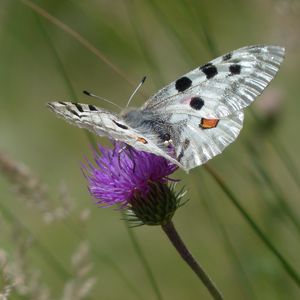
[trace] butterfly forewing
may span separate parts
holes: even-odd
[[[261,46],[259,45],[242,48],[226,54],[186,74],[162,89],[147,101],[143,107],[144,109],[157,110],[162,110],[172,113],[179,113],[190,114],[195,116],[211,118],[221,118],[229,115],[248,106],[264,89],[275,76],[284,57],[284,49],[277,46]]]
[[[184,166],[173,157],[169,156],[167,152],[159,146],[161,143],[155,134],[150,131],[146,132],[142,132],[128,125],[122,117],[118,115],[102,109],[96,106],[86,104],[58,101],[54,102],[48,103],[49,108],[53,111],[60,117],[64,119],[69,123],[88,130],[100,136],[106,136],[112,139],[121,141],[139,150],[153,153],[166,158],[184,169]]]
[[[100,136],[107,136],[109,132],[113,130],[116,125],[111,121],[119,118],[118,115],[112,113],[96,106],[92,105],[85,104],[60,101],[48,103],[48,107],[59,116],[71,124],[75,125],[79,127],[87,129]]]

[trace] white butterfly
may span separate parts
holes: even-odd
[[[48,104],[52,110],[67,121],[80,127],[85,128],[101,136],[107,136],[113,139],[121,141],[137,149],[153,153],[164,157],[183,168],[187,171],[206,162],[213,157],[222,152],[224,148],[236,139],[242,127],[244,115],[242,109],[249,105],[255,98],[259,96],[276,74],[284,57],[284,48],[277,46],[256,45],[242,48],[229,53],[193,70],[160,90],[153,96],[140,108],[135,108],[123,111],[120,115],[104,110],[93,105],[65,102],[52,102]]]

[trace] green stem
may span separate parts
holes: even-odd
[[[173,223],[170,222],[163,225],[162,224],[162,228],[175,248],[183,259],[190,267],[195,273],[205,286],[211,295],[214,300],[220,300],[224,299],[221,293],[218,289],[215,284],[207,274],[202,267],[194,258],[185,245],[178,233]]]
[[[242,206],[239,202],[236,197],[233,193],[227,186],[221,177],[213,170],[210,167],[206,166],[206,169],[210,174],[216,181],[220,186],[225,193],[229,198],[233,204],[238,210],[246,220],[255,232],[269,249],[277,258],[280,262],[285,270],[297,285],[300,289],[300,278],[298,274],[291,265],[287,262],[283,256],[271,242],[263,232],[253,220],[249,214]]]

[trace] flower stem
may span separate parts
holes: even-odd
[[[173,223],[170,222],[163,225],[162,224],[162,228],[175,248],[183,259],[191,268],[206,287],[211,295],[215,300],[222,300],[224,299],[221,293],[218,289],[215,284],[201,266],[194,258],[187,248],[182,240],[179,235]]]

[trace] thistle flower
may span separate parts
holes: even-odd
[[[89,189],[92,196],[98,199],[97,203],[106,206],[110,206],[116,204],[127,204],[137,192],[145,196],[150,190],[149,182],[155,182],[166,183],[168,180],[168,176],[172,174],[178,167],[163,158],[150,153],[135,150],[134,148],[125,148],[124,144],[120,143],[114,143],[114,149],[105,148],[99,145],[99,152],[94,152],[94,159],[97,167],[88,162],[88,167],[84,167],[85,173],[87,177]]]
[[[140,225],[144,224],[153,225],[159,225],[170,220],[176,210],[181,204],[181,200],[183,195],[182,191],[177,194],[174,190],[174,184],[168,185],[168,181],[173,181],[168,176],[172,174],[178,167],[162,157],[146,152],[136,150],[121,143],[115,143],[113,149],[106,148],[99,145],[99,152],[95,151],[94,154],[95,167],[90,161],[83,167],[84,173],[88,181],[89,190],[92,196],[97,199],[97,204],[105,207],[120,204],[122,208],[127,208],[126,215],[131,222],[131,225]]]
[[[194,258],[183,242],[175,228],[172,219],[176,209],[184,204],[182,201],[184,194],[183,190],[176,193],[174,187],[174,183],[169,185],[169,177],[178,167],[164,158],[147,152],[138,151],[121,143],[115,143],[113,149],[109,149],[98,145],[99,152],[95,151],[94,156],[95,165],[88,161],[83,167],[83,171],[88,182],[89,191],[101,206],[110,206],[118,204],[126,211],[125,216],[131,226],[136,226],[145,224],[150,225],[160,225],[177,251],[206,287],[214,299],[221,300],[224,298],[213,282],[200,265]]]

